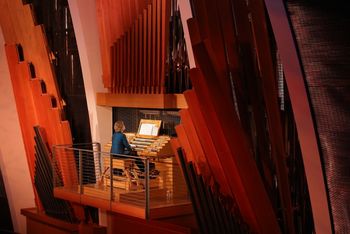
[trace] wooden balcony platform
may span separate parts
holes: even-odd
[[[146,219],[145,199],[144,190],[136,188],[135,190],[127,190],[113,187],[113,195],[111,198],[110,191],[111,191],[110,187],[103,184],[90,184],[88,185],[84,185],[82,194],[80,194],[80,186],[70,187],[56,187],[54,190],[54,197],[59,198],[80,204],[87,205],[109,211],[144,219]],[[191,202],[186,197],[180,196],[173,196],[170,200],[166,200],[166,191],[162,188],[157,189],[151,189],[150,194],[150,204],[149,219],[155,219],[173,217],[183,215],[188,215],[193,213]]]

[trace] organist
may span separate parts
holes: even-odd
[[[113,154],[122,155],[132,155],[137,156],[137,154],[132,148],[128,141],[126,136],[124,132],[126,128],[123,121],[116,121],[114,125],[114,133],[112,137],[112,144],[110,152]],[[141,159],[137,158],[136,160],[135,158],[135,163],[139,169],[141,173],[144,173],[145,169],[145,167],[144,163]],[[155,167],[154,163],[150,163],[150,174],[153,175],[159,174],[159,173],[156,169],[155,171]],[[121,171],[119,172],[117,168],[114,173],[116,174],[120,174],[123,172]]]

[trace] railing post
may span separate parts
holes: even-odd
[[[146,220],[149,220],[150,208],[150,195],[149,182],[150,178],[149,167],[149,158],[146,158],[145,161],[145,204],[145,214]]]
[[[101,147],[100,143],[96,143],[97,147],[97,150],[98,154],[97,152],[98,156],[97,154],[98,160],[99,165],[98,170],[99,168],[98,173],[99,173],[98,177],[100,178],[102,174],[102,165],[101,167],[102,163],[101,151]],[[97,176],[96,174],[96,178],[97,180]]]
[[[110,172],[110,200],[112,203],[113,197],[113,156],[114,155],[110,154],[110,166],[109,164]]]
[[[83,151],[79,150],[79,176],[80,194],[84,193],[83,192],[83,169],[82,156],[82,152]],[[74,153],[74,148],[73,151]]]

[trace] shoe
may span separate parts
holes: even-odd
[[[150,175],[159,175],[160,174],[159,170],[153,169],[150,171]]]

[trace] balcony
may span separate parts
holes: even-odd
[[[193,212],[186,186],[181,170],[174,156],[158,157],[145,157],[113,154],[106,152],[101,152],[101,147],[99,143],[94,143],[90,144],[70,145],[57,145],[53,147],[54,189],[54,197],[59,198],[77,203],[144,219],[155,219],[190,214]],[[63,160],[57,160],[63,157],[74,158],[70,162],[75,164],[76,171],[71,173],[71,175],[61,175],[59,168],[65,167],[70,165],[57,165]],[[68,176],[72,178],[72,183],[64,184],[62,176]]]

